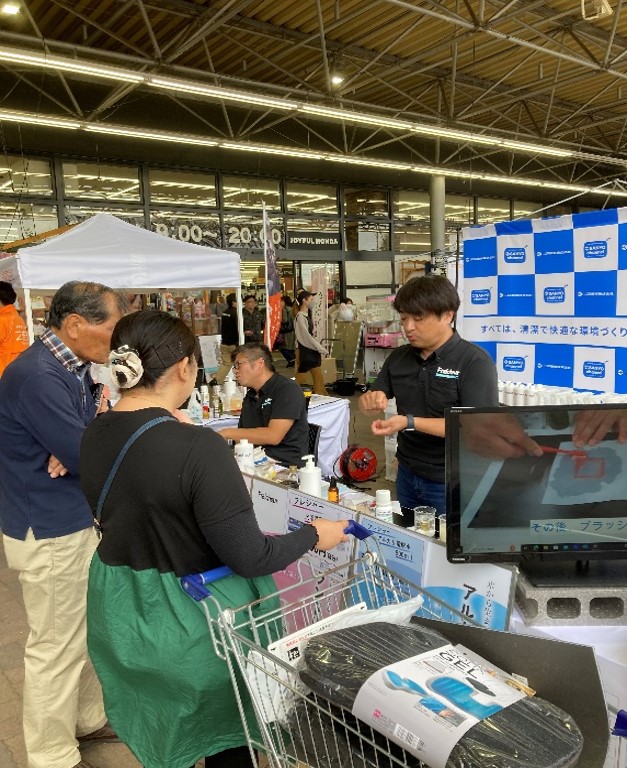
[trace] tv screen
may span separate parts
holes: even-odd
[[[627,403],[593,406],[589,405],[481,408],[452,408],[446,417],[447,550],[450,562],[516,562],[520,563],[627,559]]]

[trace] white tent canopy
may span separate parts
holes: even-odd
[[[168,288],[222,288],[240,286],[240,258],[237,253],[176,241],[127,223],[109,214],[97,214],[69,231],[39,245],[19,249],[15,257],[0,260],[0,272],[12,271],[17,279],[11,280],[15,288],[56,289],[70,280],[86,280],[103,283],[113,288],[123,288],[138,292]]]
[[[234,287],[237,295],[240,335],[243,339],[241,293],[240,258],[237,253],[173,240],[127,223],[109,214],[97,214],[74,228],[39,245],[20,249],[15,256],[0,259],[0,278],[24,290],[27,320],[32,340],[32,320],[30,308],[30,291],[56,289],[68,281],[75,280],[99,282],[116,289],[124,289],[135,293],[161,291],[165,289],[220,288]]]

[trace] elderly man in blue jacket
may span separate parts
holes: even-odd
[[[19,572],[30,631],[26,644],[23,725],[29,768],[90,768],[78,749],[90,743],[116,740],[106,721],[99,684],[86,653],[86,591],[89,565],[98,541],[91,511],[78,483],[79,448],[83,430],[97,415],[89,364],[107,362],[112,329],[125,310],[125,300],[110,288],[96,283],[71,281],[60,288],[51,301],[47,331],[7,368],[0,382],[0,522],[8,565]]]

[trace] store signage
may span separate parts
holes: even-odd
[[[178,218],[162,217],[158,221],[152,220],[153,230],[158,234],[185,242],[216,248],[222,248],[222,240],[218,221],[214,219],[205,220],[197,218]]]
[[[340,237],[339,232],[325,231],[303,231],[296,230],[292,231],[288,231],[288,247],[302,249],[340,249]]]

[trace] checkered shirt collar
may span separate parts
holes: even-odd
[[[40,338],[42,342],[65,368],[82,380],[91,367],[91,363],[85,363],[78,358],[50,329],[46,329]]]

